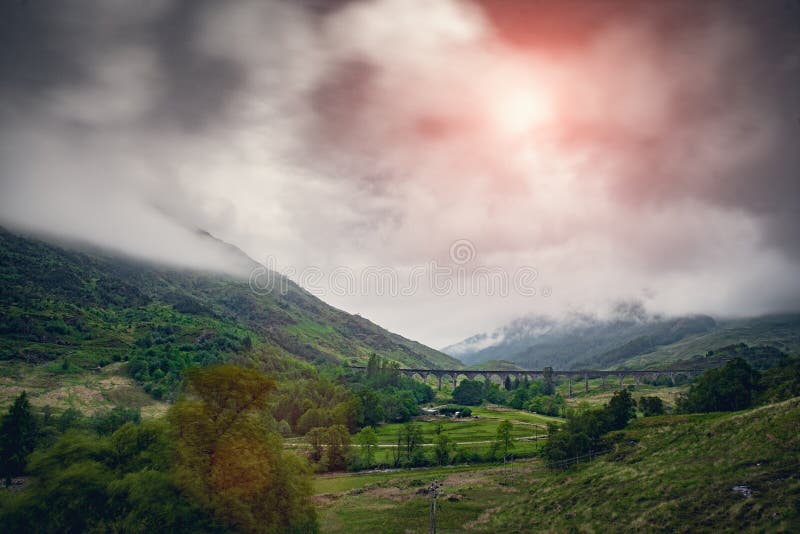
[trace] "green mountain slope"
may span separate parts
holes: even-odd
[[[717,328],[704,334],[689,336],[676,342],[658,347],[627,359],[624,364],[627,368],[646,367],[655,364],[691,360],[700,355],[705,355],[710,351],[716,352],[722,348],[743,343],[752,346],[766,346],[773,347],[788,354],[800,354],[800,314],[777,314],[762,317],[717,321]]]
[[[184,367],[241,359],[255,360],[268,369],[302,368],[304,362],[315,364],[364,363],[373,352],[408,367],[462,367],[458,360],[386,330],[357,315],[349,314],[326,304],[288,280],[264,295],[252,291],[247,281],[223,274],[196,272],[152,265],[94,250],[75,250],[16,235],[0,229],[0,360],[43,366],[51,373],[74,374],[114,362],[127,362],[131,376],[157,398],[172,393]],[[228,245],[236,262],[248,261],[242,252]]]
[[[596,368],[601,369],[662,367],[666,365],[697,360],[711,351],[743,343],[753,346],[772,347],[788,354],[800,354],[800,314],[794,313],[742,319],[715,319],[704,315],[671,318],[657,317],[623,317],[607,320],[581,315],[569,316],[562,320],[540,317],[521,318],[491,333],[474,336],[442,350],[458,357],[467,364],[476,364],[487,361],[504,360],[528,369],[539,369],[546,366],[563,369],[576,368]]]
[[[593,462],[560,474],[548,474],[515,484],[516,490],[479,530],[490,532],[602,532],[611,531],[666,532],[796,532],[800,522],[800,397],[783,402],[737,413],[655,417],[636,420],[626,430],[611,435],[614,451]]]

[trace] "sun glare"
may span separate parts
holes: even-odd
[[[506,80],[499,84],[492,98],[492,103],[494,119],[502,132],[514,136],[523,135],[532,129],[541,127],[550,121],[555,113],[552,100],[543,89],[531,76],[520,76],[516,79]]]

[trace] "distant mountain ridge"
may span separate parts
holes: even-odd
[[[372,352],[407,367],[461,368],[460,361],[422,344],[391,332],[358,315],[350,314],[327,304],[284,277],[273,272],[282,282],[269,291],[252,291],[247,279],[224,274],[161,266],[86,246],[55,244],[12,233],[0,228],[0,360],[52,361],[70,354],[73,362],[90,362],[94,357],[108,359],[124,352],[135,352],[148,336],[166,339],[180,334],[160,332],[166,329],[179,330],[185,344],[209,335],[209,329],[224,327],[241,338],[248,335],[258,340],[261,349],[279,357],[283,355],[314,363],[366,362]],[[246,273],[259,265],[236,247],[198,229],[212,248],[230,256],[241,272]],[[149,315],[163,316],[165,324],[158,327],[135,320]]]
[[[750,345],[768,345],[787,353],[797,353],[800,349],[800,313],[785,314],[743,319],[715,319],[706,315],[675,317],[649,316],[636,306],[621,309],[615,316],[604,320],[587,314],[571,314],[560,320],[543,316],[531,316],[517,319],[491,332],[476,335],[441,350],[456,357],[470,366],[493,360],[504,360],[528,369],[540,369],[547,366],[564,369],[590,367],[599,369],[628,368],[641,368],[690,359],[727,346],[743,343]]]

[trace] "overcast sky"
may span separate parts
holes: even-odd
[[[800,267],[800,3],[793,0],[714,2],[386,0],[360,1],[8,1],[0,3],[0,221],[10,226],[80,238],[134,255],[195,267],[226,268],[225,260],[191,231],[200,227],[290,274],[329,303],[439,348],[526,314],[606,313],[621,301],[640,301],[651,312],[738,316],[799,309]],[[417,275],[450,267],[454,281],[469,279],[477,268],[524,278],[524,290],[489,296],[484,286],[463,291]],[[369,267],[395,271],[402,295],[359,283]],[[342,291],[347,270],[357,286]]]

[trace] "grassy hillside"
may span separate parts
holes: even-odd
[[[788,354],[800,354],[800,314],[783,314],[756,318],[719,321],[717,329],[702,335],[690,336],[677,342],[662,346],[627,360],[624,365],[631,368],[646,367],[656,364],[683,361],[706,355],[710,351],[717,351],[722,348],[743,343],[752,346],[770,346]]]
[[[416,470],[411,473],[388,473],[317,484],[321,492],[344,488],[350,491],[319,496],[321,523],[324,532],[377,531],[391,533],[428,532],[428,497],[424,489],[434,478],[442,482],[438,532],[597,532],[620,531],[663,532],[797,532],[800,522],[800,399],[796,399],[737,413],[654,417],[636,420],[625,430],[608,436],[613,451],[590,463],[580,464],[565,472],[551,472],[538,461],[518,461],[510,475],[500,467],[481,467],[464,470],[450,469]]]
[[[800,525],[800,400],[796,399],[739,413],[686,416],[666,416],[642,419],[612,437],[615,443],[614,451],[601,460],[562,474],[549,475],[547,480],[527,485],[529,495],[517,499],[502,508],[487,525],[487,529],[518,530],[565,530],[601,531],[613,525],[623,530],[666,531],[792,531]]]
[[[170,396],[180,379],[182,368],[247,358],[270,370],[302,369],[307,364],[365,363],[372,352],[410,367],[462,367],[458,360],[386,330],[361,317],[331,307],[289,281],[286,290],[259,294],[251,290],[247,281],[220,274],[188,271],[156,266],[95,251],[63,248],[0,230],[0,374],[8,385],[47,378],[51,388],[118,361],[121,375],[128,375],[157,399]]]

